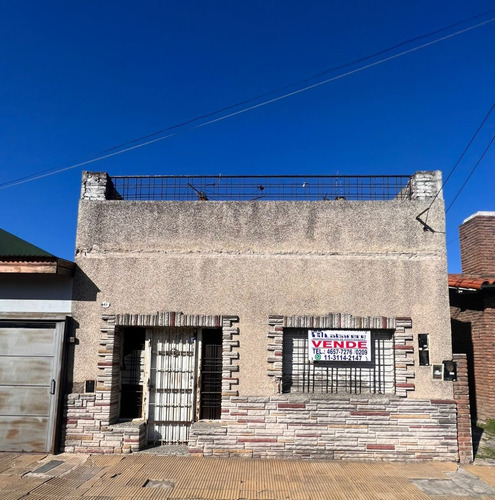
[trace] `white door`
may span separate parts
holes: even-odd
[[[194,420],[195,410],[196,354],[196,341],[193,328],[162,328],[147,330],[147,344],[149,349],[148,398],[148,443],[153,444],[176,444],[187,443],[191,424]]]
[[[59,390],[64,323],[16,323],[0,322],[0,451],[53,452],[57,405]]]

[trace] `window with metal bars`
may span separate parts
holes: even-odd
[[[283,363],[282,392],[287,393],[354,394],[368,393],[375,394],[394,393],[394,363],[393,337],[391,332],[383,331],[371,331],[371,348],[372,362],[356,362],[310,361],[308,353],[308,329],[285,329],[283,339]]]
[[[222,356],[222,329],[203,329],[201,375],[200,414],[200,419],[220,419],[221,415],[222,374],[223,361]]]

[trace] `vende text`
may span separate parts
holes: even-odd
[[[313,348],[338,348],[353,349],[351,348],[366,349],[367,347],[367,341],[357,341],[340,340],[342,341],[336,340],[312,340]]]

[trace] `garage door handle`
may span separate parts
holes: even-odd
[[[51,395],[55,394],[56,381],[53,379],[51,380],[50,389],[50,393]]]

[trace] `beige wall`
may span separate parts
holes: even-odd
[[[430,333],[430,357],[432,364],[451,358],[450,331],[444,228],[444,203],[439,198],[433,205],[427,223],[439,233],[426,232],[416,218],[431,201],[326,201],[304,202],[274,201],[232,202],[100,201],[80,200],[76,260],[79,269],[76,273],[74,316],[79,325],[76,335],[74,382],[96,378],[100,315],[119,313],[154,313],[159,310],[180,311],[189,314],[234,314],[240,317],[240,395],[267,395],[272,391],[266,372],[268,314],[319,315],[331,312],[343,312],[358,316],[411,316],[414,334]],[[431,367],[416,367],[416,391],[408,397],[452,397],[452,383],[431,381]],[[102,301],[110,302],[110,308],[101,308]]]

